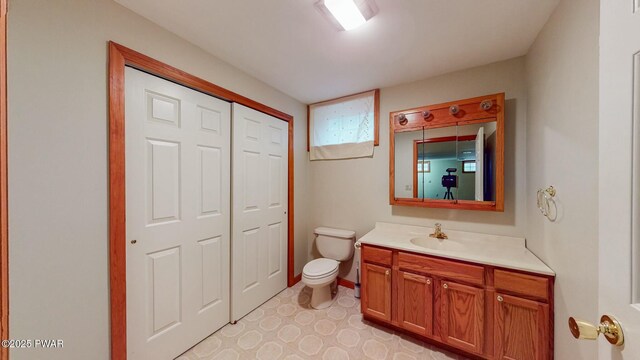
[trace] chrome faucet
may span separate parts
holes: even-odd
[[[434,233],[429,235],[430,237],[439,239],[441,240],[446,239],[448,238],[446,234],[442,231],[442,227],[440,223],[436,223],[435,225],[435,229]]]

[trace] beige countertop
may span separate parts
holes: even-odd
[[[546,275],[555,276],[555,272],[526,248],[525,238],[481,234],[443,229],[449,238],[441,241],[427,236],[434,232],[434,228],[378,222],[374,229],[359,239],[359,243],[374,245],[420,253],[499,267],[524,271]],[[416,245],[422,242],[428,244],[425,246]]]

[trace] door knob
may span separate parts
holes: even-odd
[[[613,345],[620,346],[624,343],[624,337],[621,325],[615,318],[607,315],[603,315],[600,320],[600,322],[597,326],[587,322],[570,317],[568,321],[569,327],[572,334],[576,339],[596,340],[599,334],[604,334],[606,340]]]

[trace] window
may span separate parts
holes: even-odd
[[[417,163],[417,171],[420,173],[430,173],[431,171],[430,161],[423,160],[419,160]]]
[[[348,158],[369,157],[373,155],[373,147],[379,143],[379,90],[374,90],[314,104],[308,106],[308,143],[311,160],[344,159]]]
[[[463,167],[462,172],[465,173],[475,173],[476,171],[476,162],[474,161],[463,161]]]

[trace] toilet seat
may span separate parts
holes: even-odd
[[[338,272],[339,262],[335,260],[331,259],[324,258],[320,258],[311,261],[304,266],[303,271],[303,276],[309,279],[317,279],[322,278],[329,277],[333,275]]]

